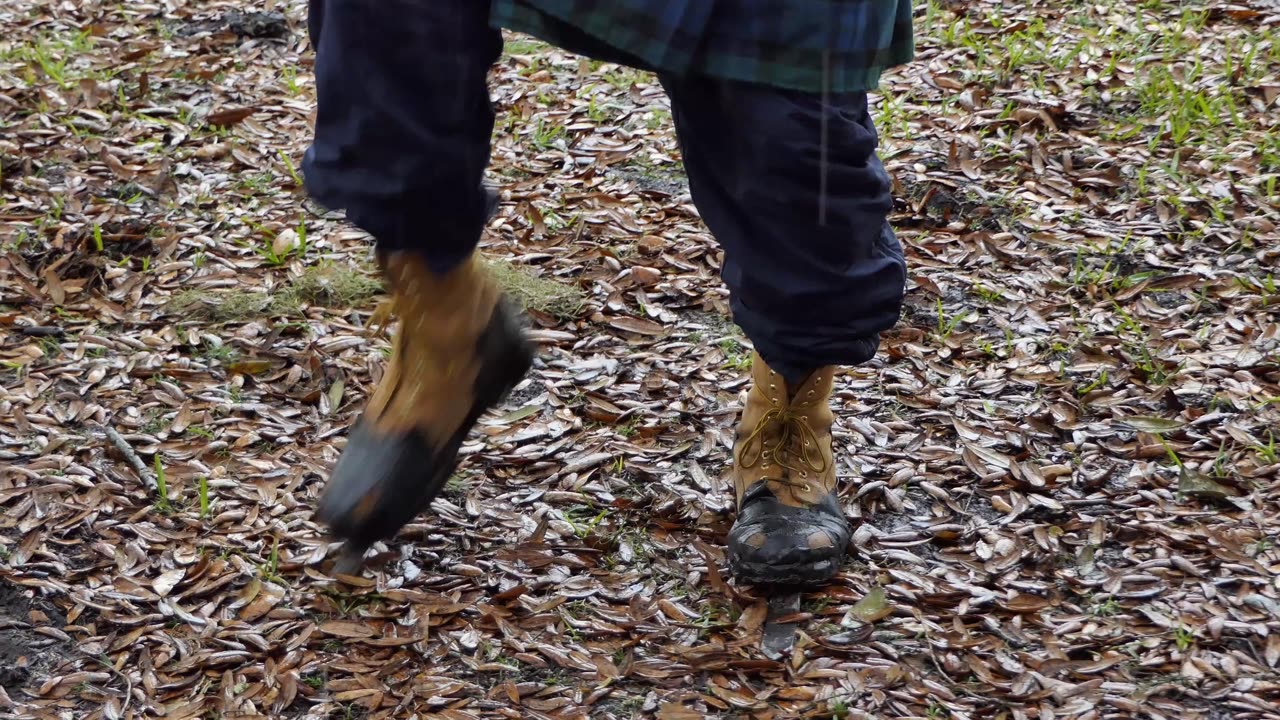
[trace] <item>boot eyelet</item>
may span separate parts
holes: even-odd
[[[803,491],[807,493],[812,491],[813,489],[811,485],[807,483],[803,483],[802,486]]]
[[[805,477],[806,478],[808,477],[808,473],[804,471],[801,472],[801,477]]]
[[[810,390],[807,393],[807,397],[814,397],[816,391]]]
[[[772,383],[770,383],[769,388],[772,390],[776,390],[776,384]]]
[[[762,469],[766,469],[772,466],[771,465],[770,463],[765,463],[762,465]]]

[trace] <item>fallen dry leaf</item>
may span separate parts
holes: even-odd
[[[209,125],[215,127],[230,127],[242,122],[255,113],[257,110],[250,108],[230,108],[210,113],[206,119]]]

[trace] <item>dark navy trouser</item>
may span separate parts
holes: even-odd
[[[659,76],[668,95],[693,199],[704,221],[725,252],[722,277],[730,291],[734,318],[769,366],[789,377],[822,365],[857,365],[875,355],[879,332],[893,326],[899,317],[905,284],[905,266],[900,246],[886,220],[891,204],[889,179],[875,152],[878,141],[864,93],[823,96],[717,79]],[[311,0],[310,31],[316,57],[318,104],[315,138],[304,159],[305,182],[312,197],[328,207],[345,209],[349,220],[374,236],[380,250],[407,249],[422,253],[433,267],[442,272],[472,254],[492,207],[492,195],[481,187],[494,123],[486,74],[501,52],[501,33],[489,25],[485,0]],[[581,45],[565,49],[611,61],[644,67],[584,38]]]

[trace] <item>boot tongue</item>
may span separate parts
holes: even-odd
[[[783,376],[784,381],[786,385],[786,401],[789,406],[801,388],[811,379],[814,374],[815,370],[808,370],[798,374],[789,373]]]

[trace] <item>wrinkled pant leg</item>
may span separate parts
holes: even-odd
[[[859,365],[873,358],[879,346],[879,333],[896,325],[905,291],[905,265],[902,249],[887,221],[892,202],[889,177],[876,154],[878,138],[868,111],[867,93],[836,94],[823,101],[823,96],[728,81],[664,78],[694,202],[704,221],[724,250],[722,277],[730,291],[733,317],[768,365],[788,377],[802,377],[807,370],[826,365]]]
[[[316,55],[317,108],[314,139],[302,162],[306,188],[313,200],[332,209],[345,210],[348,220],[373,236],[380,253],[403,250],[420,253],[437,273],[450,270],[473,252],[494,205],[494,195],[482,187],[483,173],[489,161],[494,115],[487,88],[487,72],[502,51],[501,33],[488,25],[488,2],[467,0],[312,0],[309,9],[309,32]]]

